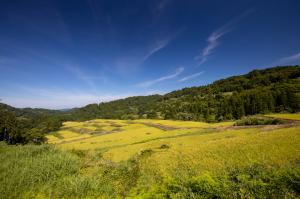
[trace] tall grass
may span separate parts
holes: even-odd
[[[163,176],[149,161],[149,157],[153,156],[153,151],[149,150],[145,150],[129,160],[117,164],[102,158],[101,154],[94,153],[90,153],[86,151],[73,151],[65,152],[48,145],[36,146],[8,146],[0,142],[0,156],[1,160],[0,173],[0,198],[127,198],[125,197],[134,198],[297,198],[300,193],[300,173],[299,160],[288,166],[278,166],[266,165],[259,163],[251,163],[244,167],[229,167],[219,174],[214,174],[204,170],[201,174],[196,174],[185,164],[178,164],[177,172],[169,176]]]
[[[45,192],[47,188],[53,186],[58,181],[69,175],[77,175],[79,168],[79,159],[75,156],[69,153],[60,151],[52,147],[46,145],[36,146],[32,145],[20,146],[8,146],[4,143],[0,143],[0,185],[0,198],[18,198],[21,196],[31,197],[40,191]]]
[[[101,155],[95,153],[91,154],[85,152],[73,151],[68,152],[59,150],[52,146],[48,145],[35,146],[31,145],[21,146],[9,146],[0,142],[0,198],[36,198],[34,197],[43,198],[108,198],[125,197],[136,183],[139,173],[138,159],[136,157],[128,161],[117,164],[101,158]]]

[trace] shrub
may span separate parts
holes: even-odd
[[[166,149],[170,148],[168,145],[164,144],[163,143],[160,147],[160,149]]]
[[[282,120],[273,118],[254,117],[246,117],[242,119],[237,121],[234,125],[236,126],[240,126],[255,125],[274,125],[283,124],[286,123]]]
[[[155,152],[151,149],[144,149],[146,150],[142,150],[140,153],[140,157],[147,157],[153,154]]]

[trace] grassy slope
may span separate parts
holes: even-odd
[[[109,198],[130,196],[141,198],[189,198],[203,195],[207,197],[226,197],[230,198],[239,197],[261,197],[265,195],[290,198],[296,196],[299,183],[300,133],[300,128],[297,124],[286,128],[262,127],[240,128],[232,127],[232,122],[212,124],[193,122],[150,120],[123,121],[119,120],[95,120],[86,122],[66,122],[61,131],[49,136],[49,142],[58,145],[26,146],[8,146],[0,142],[0,198],[80,198],[85,197],[94,198]],[[237,180],[230,180],[234,175]],[[290,117],[298,117],[298,115],[290,115]]]

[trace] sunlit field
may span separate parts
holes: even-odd
[[[254,161],[275,163],[279,165],[293,160],[299,157],[300,127],[296,124],[289,127],[285,126],[246,127],[244,128],[232,126],[234,122],[210,123],[182,121],[158,120],[112,120],[98,119],[85,122],[65,122],[61,130],[48,136],[48,142],[62,149],[101,152],[103,157],[114,162],[125,161],[144,151],[151,151],[151,162],[159,162],[159,167],[164,171],[176,166],[177,160],[188,159],[184,162],[196,168],[200,172],[203,170],[220,170],[234,164],[245,164]],[[299,118],[299,114],[284,114],[284,118]]]
[[[299,120],[300,122],[300,113],[296,114],[291,114],[285,113],[287,114],[270,114],[265,116],[267,116],[277,118],[292,120]]]
[[[234,122],[211,123],[159,120],[113,120],[97,119],[84,122],[65,122],[61,129],[48,135],[48,144],[17,146],[10,146],[0,142],[0,184],[0,198],[166,198],[297,198],[299,189],[300,131],[299,121],[286,124],[250,126],[234,126]],[[300,116],[291,113],[289,117],[296,118]]]
[[[166,143],[172,142],[175,138],[184,137],[195,137],[197,138],[201,135],[209,133],[217,133],[233,125],[233,122],[225,122],[212,124],[200,122],[157,120],[131,120],[127,121],[119,120],[103,120],[99,119],[85,122],[65,122],[60,131],[55,132],[48,136],[48,143],[55,144],[64,149],[89,150],[95,150],[103,152],[103,156],[109,158],[117,162],[122,160],[126,160],[136,154],[146,149],[155,149]]]

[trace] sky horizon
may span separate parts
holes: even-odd
[[[70,1],[64,0],[8,0],[0,1],[0,102],[19,108],[29,107],[36,108],[63,109],[76,107],[133,96],[142,95],[161,94],[187,87],[205,85],[219,79],[247,73],[252,70],[284,65],[300,65],[300,16],[298,12],[300,8],[300,2],[296,0],[276,0],[271,3],[256,0],[202,1],[190,0],[186,1],[174,0],[127,1],[79,0]]]

